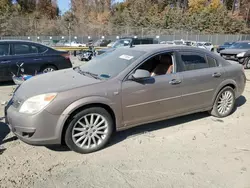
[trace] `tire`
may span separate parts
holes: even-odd
[[[223,88],[218,94],[214,102],[212,110],[208,112],[211,114],[211,115],[216,117],[221,118],[225,117],[231,114],[235,106],[235,92],[231,87],[227,86],[228,87]],[[221,108],[218,106],[221,105],[222,105],[225,104],[227,107],[226,111],[222,112],[223,110],[223,105]],[[225,103],[222,102],[223,98],[225,101]],[[227,97],[226,98],[226,93],[229,96]],[[219,111],[219,107],[221,109]]]
[[[92,107],[84,110],[76,114],[70,121],[66,130],[65,135],[65,142],[68,147],[75,152],[83,154],[90,153],[100,150],[105,147],[108,142],[109,141],[114,129],[114,123],[112,118],[110,114],[104,109],[100,107]],[[91,118],[93,118],[91,125]],[[87,122],[86,119],[84,119],[87,118]]]
[[[55,71],[58,69],[54,66],[52,65],[48,65],[44,67],[41,69],[42,74],[43,73],[46,73]]]
[[[246,58],[244,61],[244,68],[246,69],[250,69],[250,58]]]

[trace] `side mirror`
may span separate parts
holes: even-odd
[[[147,78],[150,77],[150,72],[146,70],[140,69],[138,69],[134,72],[136,73],[131,74],[129,77],[130,80],[135,80],[143,78]]]

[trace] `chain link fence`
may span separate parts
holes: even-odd
[[[118,38],[130,36],[133,37],[137,36],[138,37],[147,37],[154,38],[160,42],[163,41],[181,40],[181,39],[185,40],[196,41],[206,41],[210,42],[215,45],[220,45],[224,43],[225,42],[230,42],[242,40],[250,40],[250,35],[235,35],[213,34],[194,34],[191,32],[174,32],[171,34],[167,34],[169,35],[159,33],[147,34],[140,34],[136,33],[132,34],[114,35],[110,35],[90,36],[92,35],[86,36],[73,35],[65,36],[4,36],[0,37],[1,40],[28,40],[45,44],[45,45],[54,46],[63,46],[66,44],[64,43],[69,43],[73,41],[76,41],[80,43],[87,43],[89,40],[96,41],[99,39],[105,39],[109,40],[114,41]]]

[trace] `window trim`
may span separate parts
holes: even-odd
[[[152,54],[143,60],[139,63],[127,74],[126,75],[122,80],[122,82],[131,81],[128,79],[131,74],[135,72],[136,68],[137,70],[138,68],[139,67],[144,63],[155,56],[162,54],[172,53],[175,54],[171,56],[173,60],[173,56],[175,56],[174,60],[175,58],[175,61],[173,63],[173,73],[170,75],[178,73],[176,71],[176,65],[179,63],[176,61],[177,57],[176,59],[177,54],[176,52],[178,51],[174,50],[167,50],[165,51],[157,52],[153,54]],[[156,76],[144,78],[144,79],[153,78],[161,76],[166,76],[164,75],[156,75]]]
[[[180,50],[178,51],[179,57],[179,61],[181,61],[181,63],[183,67],[182,66],[183,70],[180,72],[195,71],[204,69],[208,69],[213,68],[220,67],[222,66],[217,59],[210,55],[201,51],[195,50],[196,51],[186,50]],[[215,67],[210,67],[200,69],[186,70],[185,69],[185,63],[183,62],[181,57],[182,53],[192,53],[201,55],[201,54],[203,55],[205,60],[208,65],[209,66],[208,62],[207,57],[208,56],[216,60],[216,62],[217,66]]]
[[[209,57],[215,60],[216,66],[214,67],[208,67],[210,68],[221,67],[221,64],[217,61],[218,60],[210,55],[206,54],[205,57],[206,55],[206,60],[208,64],[208,57]]]

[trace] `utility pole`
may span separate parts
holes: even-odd
[[[68,25],[68,34],[69,42],[71,45],[71,22],[69,20]]]

